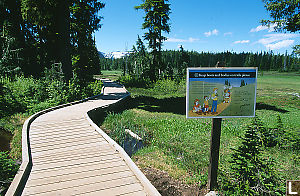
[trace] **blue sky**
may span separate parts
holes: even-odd
[[[300,35],[293,33],[282,33],[274,32],[274,28],[269,28],[261,26],[260,19],[269,19],[269,13],[265,10],[263,0],[216,0],[212,1],[198,0],[190,0],[186,1],[180,0],[170,0],[171,8],[170,20],[171,30],[170,34],[164,34],[169,39],[164,42],[163,49],[177,49],[181,44],[187,50],[192,50],[200,52],[219,52],[228,51],[241,52],[243,51],[248,52],[267,51],[272,50],[275,54],[279,53],[283,54],[286,50],[291,53],[292,47],[300,42]],[[141,4],[142,0],[101,0],[106,4],[104,9],[100,10],[99,14],[104,17],[101,22],[102,26],[95,34],[97,49],[102,52],[125,51],[127,48],[129,51],[136,42],[138,34],[142,37],[146,30],[141,29],[143,21],[144,12],[141,10],[135,10],[134,6]]]

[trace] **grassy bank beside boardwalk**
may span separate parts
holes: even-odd
[[[112,134],[117,129],[131,129],[145,138],[146,146],[134,154],[133,158],[140,168],[154,168],[160,170],[166,171],[172,178],[180,180],[187,184],[195,184],[203,188],[207,182],[207,173],[209,162],[211,119],[186,119],[185,114],[185,81],[160,80],[155,84],[147,88],[127,88],[132,96],[132,101],[128,105],[128,109],[120,113],[112,113],[107,116],[102,126]],[[299,149],[300,133],[300,100],[299,96],[300,90],[300,73],[292,73],[265,72],[258,75],[256,115],[261,121],[264,127],[271,133],[275,133],[278,126],[278,121],[282,122],[283,129],[286,137],[284,144],[279,142],[275,146],[269,147],[262,147],[262,156],[274,164],[273,168],[278,176],[277,180],[281,186],[279,189],[283,190],[287,179],[300,180],[300,153]],[[222,127],[219,168],[219,176],[218,178],[220,187],[228,173],[232,172],[231,167],[232,153],[241,145],[247,125],[251,124],[252,118],[230,118],[223,119]],[[113,136],[117,139],[116,135]]]

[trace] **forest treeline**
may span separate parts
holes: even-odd
[[[161,66],[159,67],[160,77],[170,77],[183,76],[186,72],[186,67],[214,67],[219,62],[219,67],[258,67],[258,71],[268,71],[272,70],[277,71],[298,71],[300,67],[300,60],[296,54],[274,54],[272,51],[268,52],[256,52],[258,53],[246,52],[238,53],[229,51],[216,53],[208,52],[186,51],[182,47],[178,50],[168,50],[162,51],[162,57]],[[104,58],[100,59],[101,69],[106,70],[123,70],[123,73],[127,73],[133,76],[142,77],[147,77],[147,72],[150,67],[149,62],[150,54],[146,51],[144,47],[134,46],[133,51],[129,55],[119,59],[106,59]],[[144,48],[144,51],[137,50],[136,48]]]

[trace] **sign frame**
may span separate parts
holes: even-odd
[[[195,68],[187,68],[186,100],[186,118],[238,118],[255,117],[256,102],[257,84],[257,79],[258,67],[197,67]],[[217,106],[214,103],[214,110],[213,107],[213,98],[212,100],[214,94],[218,95],[218,91],[221,92],[221,87],[217,88],[217,93],[213,87],[212,88],[209,93],[206,89],[207,96],[204,96],[204,101],[200,99],[196,99],[192,104],[190,98],[195,97],[196,96],[190,93],[191,87],[191,83],[196,84],[194,83],[199,81],[203,83],[203,96],[205,88],[210,85],[223,86],[224,92],[221,93],[224,97],[226,88],[228,88],[227,92],[234,87],[234,90],[240,89],[236,87],[250,86],[248,87],[251,88],[251,96],[249,101],[248,98],[242,100],[248,100],[247,104],[239,105],[237,104],[227,109],[227,113],[231,114],[230,113],[233,107],[239,107],[241,108],[245,106],[245,110],[251,114],[244,115],[240,114],[240,115],[221,115],[224,110],[230,105],[231,100],[230,93],[228,97],[224,99],[224,104],[218,102]],[[202,111],[195,111],[194,109],[196,105],[196,100],[202,104],[199,104]],[[208,96],[210,100],[209,107],[204,104]],[[244,84],[241,84],[241,86],[237,86],[238,81],[242,82],[243,79]],[[221,85],[221,81],[226,83],[226,79],[228,85],[222,84]],[[191,107],[194,103],[194,105],[192,114]],[[253,110],[248,111],[250,106],[251,109],[253,105]],[[230,84],[230,80],[235,83],[232,85]],[[205,112],[204,108],[208,107]],[[248,91],[245,89],[244,93]],[[220,95],[216,98],[219,99]],[[215,110],[219,107],[218,111]],[[222,111],[222,107],[225,108]],[[221,113],[219,111],[221,107]],[[249,84],[246,82],[251,82]]]

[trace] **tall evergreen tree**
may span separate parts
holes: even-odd
[[[2,0],[0,3],[0,52],[0,73],[7,75],[13,75],[20,71],[24,62],[24,44],[25,40],[23,31],[21,29],[23,23],[21,15],[20,4],[20,0]]]
[[[26,22],[31,23],[31,33],[37,41],[36,45],[39,49],[39,54],[40,64],[47,67],[54,63],[62,63],[62,69],[66,80],[70,79],[72,75],[71,59],[70,50],[70,22],[69,24],[70,17],[70,13],[69,9],[70,5],[70,1],[50,0],[22,0],[22,15]]]
[[[146,48],[140,36],[139,35],[136,44],[136,48],[135,63],[134,61],[136,71],[136,75],[139,77],[140,75],[140,73],[143,78],[145,75],[149,70],[147,59],[147,53]]]
[[[185,51],[182,45],[181,45],[179,49],[180,51],[180,70],[179,74],[180,76],[184,76],[186,73],[186,69],[189,65],[190,63],[190,59],[188,54],[189,53]]]
[[[169,0],[146,0],[140,5],[135,7],[135,9],[141,9],[145,11],[144,22],[142,26],[143,29],[148,29],[148,32],[145,33],[144,38],[148,41],[148,45],[151,50],[152,59],[151,60],[149,74],[150,80],[155,81],[158,77],[158,70],[161,66],[161,50],[163,41],[167,38],[163,36],[162,32],[170,33],[170,24],[168,23],[169,19],[170,9],[170,4],[166,3]]]
[[[71,41],[73,48],[72,54],[76,57],[76,62],[73,62],[73,68],[75,73],[79,79],[82,84],[92,79],[93,74],[100,72],[100,69],[98,52],[95,46],[95,42],[93,38],[93,33],[101,27],[100,21],[103,18],[99,16],[98,13],[105,5],[97,0],[73,0],[73,5],[71,8]]]
[[[22,14],[24,19],[30,28],[30,34],[33,38],[35,47],[38,48],[37,58],[41,65],[47,67],[54,63],[61,63],[65,79],[68,80],[72,77],[73,71],[77,75],[76,77],[82,81],[82,83],[89,80],[99,67],[99,59],[98,52],[95,46],[95,42],[93,36],[94,31],[100,28],[100,22],[101,18],[98,14],[99,10],[104,7],[104,4],[96,0],[73,0],[69,1],[53,0],[22,0]],[[73,68],[71,58],[74,57]]]

